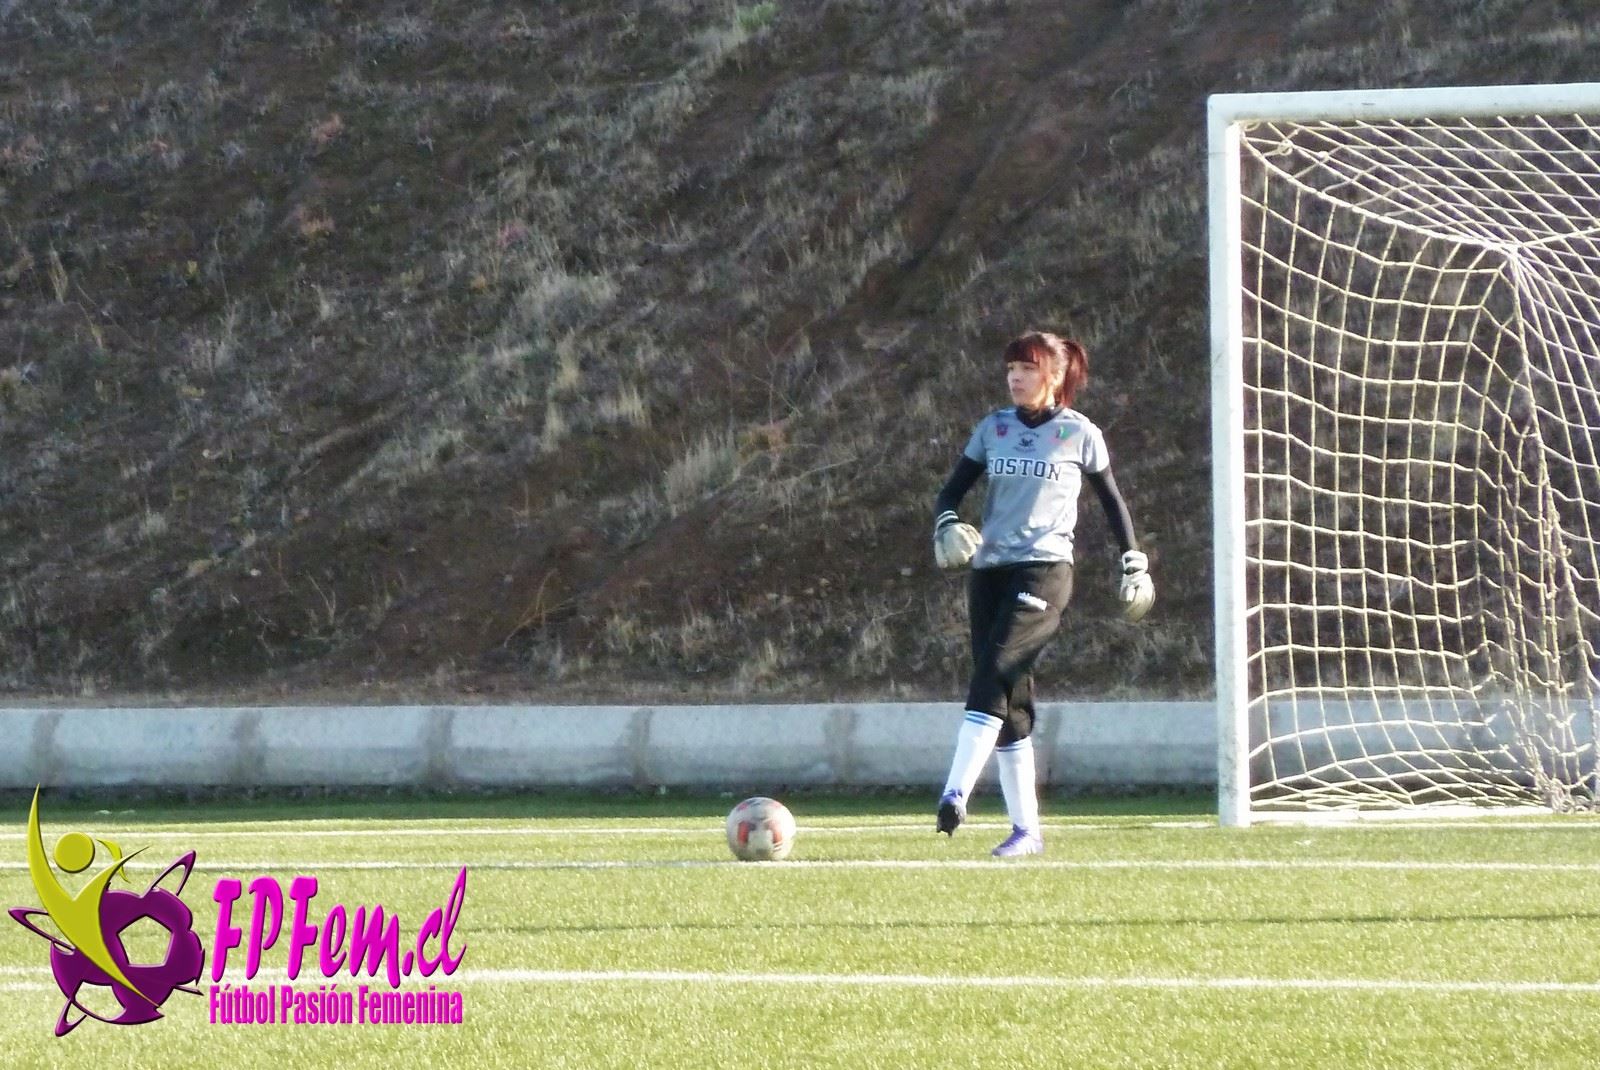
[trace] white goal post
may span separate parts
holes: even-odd
[[[1219,819],[1238,826],[1269,815],[1517,804],[1593,809],[1597,796],[1595,704],[1600,694],[1600,83],[1211,96],[1209,103],[1210,269]]]

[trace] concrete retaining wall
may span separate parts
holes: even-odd
[[[942,783],[962,712],[955,703],[841,705],[516,707],[502,706],[41,709],[0,709],[0,787],[184,786],[674,786],[756,791],[799,785],[880,786]],[[1215,715],[1212,703],[1104,703],[1043,704],[1036,742],[1040,781],[1058,788],[1210,786],[1215,784]]]

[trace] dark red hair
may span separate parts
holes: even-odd
[[[1070,407],[1088,379],[1088,359],[1086,350],[1080,342],[1072,339],[1064,339],[1049,332],[1029,331],[1012,340],[1005,348],[1004,359],[1007,365],[1013,362],[1033,364],[1041,367],[1049,378],[1061,374],[1061,381],[1057,388],[1054,403],[1059,406]]]

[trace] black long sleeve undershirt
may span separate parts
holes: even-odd
[[[946,512],[955,512],[962,499],[985,471],[985,466],[963,454],[960,458],[946,483],[937,496],[935,506],[935,518]]]
[[[1137,549],[1137,541],[1133,532],[1133,525],[1128,508],[1117,487],[1110,466],[1099,472],[1085,473],[1087,479],[1096,492],[1104,509],[1109,526],[1123,553]]]
[[[1112,533],[1123,553],[1137,548],[1130,512],[1116,485],[1110,467],[1099,472],[1085,473],[1086,478],[1095,491],[1105,512]],[[946,512],[955,512],[964,496],[985,472],[985,465],[962,455],[937,497],[934,508],[935,518]]]

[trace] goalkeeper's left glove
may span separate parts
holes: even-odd
[[[1128,550],[1122,556],[1122,572],[1120,580],[1119,595],[1124,619],[1130,622],[1138,622],[1146,616],[1153,604],[1154,598],[1154,586],[1148,571],[1148,560],[1145,554],[1137,550]]]

